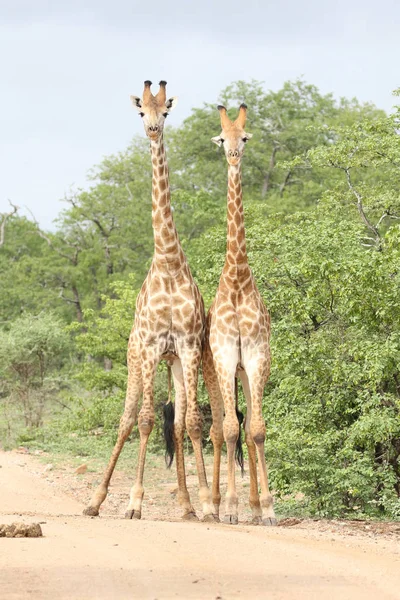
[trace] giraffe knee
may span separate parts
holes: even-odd
[[[194,411],[187,412],[186,419],[186,428],[191,440],[197,440],[201,438],[202,434],[202,420],[201,415],[199,410]]]
[[[264,422],[260,422],[258,423],[252,423],[251,430],[251,437],[253,441],[257,446],[264,443],[265,442],[266,430],[265,424]]]
[[[265,440],[265,430],[263,431],[258,432],[254,434],[253,434],[252,438],[255,445],[260,446],[258,445],[264,444]]]
[[[226,434],[225,435],[225,442],[228,444],[236,444],[236,443],[238,439],[239,435],[238,433],[230,432]]]
[[[191,440],[198,440],[201,438],[202,434],[202,429],[200,421],[195,423],[187,423],[187,430]]]
[[[141,435],[150,435],[154,425],[154,419],[152,418],[147,417],[141,418],[139,416],[138,424],[138,428]]]
[[[254,447],[255,443],[252,435],[247,431],[245,435],[245,441],[247,446],[249,446]]]
[[[231,424],[224,423],[223,429],[224,437],[225,441],[227,444],[234,443],[238,440],[239,434],[239,424],[237,419],[235,423],[229,423]]]

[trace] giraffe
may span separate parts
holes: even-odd
[[[202,422],[197,400],[198,371],[201,359],[205,328],[205,315],[203,301],[197,286],[193,279],[176,231],[171,208],[168,167],[163,139],[163,130],[166,117],[175,106],[177,101],[175,97],[166,99],[166,81],[160,81],[158,93],[154,96],[151,91],[151,82],[146,80],[142,98],[131,96],[131,102],[142,118],[146,134],[150,140],[152,167],[152,222],[154,237],[154,253],[150,269],[137,298],[134,324],[129,338],[127,355],[128,379],[125,406],[119,425],[118,437],[102,481],[96,490],[84,514],[96,516],[102,503],[106,497],[110,480],[121,450],[136,421],[139,397],[144,396],[138,416],[138,425],[140,440],[137,477],[130,493],[130,499],[125,515],[128,519],[141,519],[143,493],[143,478],[147,443],[154,424],[154,381],[157,365],[162,360],[167,360],[169,377],[171,370],[175,389],[175,407],[173,411],[173,440],[176,453],[178,488],[178,500],[183,510],[183,520],[197,520],[186,485],[184,458],[184,437],[185,425],[193,445],[199,481],[199,495],[205,520],[214,520],[211,493],[208,487],[202,451]]]
[[[207,316],[205,345],[203,359],[203,375],[210,398],[213,420],[211,434],[214,450],[214,467],[212,493],[215,514],[219,515],[220,499],[220,471],[221,449],[224,439],[227,446],[228,476],[224,522],[230,524],[238,524],[238,502],[235,480],[235,447],[239,438],[239,424],[237,416],[237,377],[241,380],[247,406],[245,425],[245,438],[248,450],[250,479],[250,504],[254,524],[276,525],[272,496],[269,490],[264,445],[266,428],[262,413],[263,390],[270,373],[270,318],[256,285],[247,257],[242,199],[241,162],[246,142],[253,136],[244,130],[247,108],[245,104],[241,104],[236,121],[230,121],[225,106],[219,106],[222,133],[211,140],[219,146],[223,145],[228,164],[227,225],[227,248],[225,262],[214,301]],[[260,474],[261,496],[258,491],[257,474],[257,455]]]

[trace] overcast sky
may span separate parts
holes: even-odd
[[[398,64],[400,53],[400,0],[228,0],[171,1],[103,0],[0,0],[0,173],[0,212],[6,210],[8,198],[20,206],[28,205],[44,227],[52,227],[52,221],[63,206],[60,201],[70,188],[85,186],[87,171],[105,156],[125,149],[134,134],[144,132],[139,118],[130,105],[129,94],[141,95],[145,79],[168,81],[168,93],[179,97],[178,105],[168,123],[178,125],[190,112],[191,108],[206,102],[217,102],[219,93],[228,83],[240,79],[265,81],[265,89],[278,89],[284,81],[302,76],[324,93],[333,92],[335,96],[357,97],[361,101],[370,101],[389,111],[395,101],[390,92],[400,85]]]

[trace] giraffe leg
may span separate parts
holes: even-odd
[[[138,403],[142,390],[142,380],[140,359],[136,349],[132,348],[128,353],[128,376],[127,391],[124,412],[121,418],[118,433],[118,437],[105,472],[102,481],[95,491],[88,506],[84,510],[84,515],[95,516],[99,515],[99,509],[107,495],[109,484],[117,461],[126,440],[130,434],[136,421]]]
[[[197,519],[194,509],[191,503],[189,493],[187,489],[184,456],[184,444],[185,420],[187,405],[186,394],[184,384],[182,366],[179,359],[175,359],[172,368],[175,392],[175,408],[174,435],[178,489],[178,501],[183,509],[182,519],[187,520],[193,520]]]
[[[130,500],[125,514],[125,518],[130,519],[141,519],[141,509],[144,492],[143,483],[143,479],[145,462],[148,439],[154,425],[155,412],[154,409],[154,381],[156,368],[159,359],[155,352],[150,348],[143,350],[142,363],[143,401],[139,414],[138,421],[138,426],[140,437],[140,442],[137,477],[136,481],[130,492]]]
[[[262,413],[262,403],[264,388],[268,375],[269,363],[266,364],[265,357],[251,359],[245,366],[249,381],[250,387],[252,411],[250,425],[250,435],[256,447],[260,477],[260,482],[261,492],[260,499],[262,514],[262,524],[268,526],[273,526],[277,524],[273,506],[273,498],[269,489],[267,468],[264,449],[266,430],[264,419]]]
[[[249,382],[247,375],[244,371],[240,371],[239,374],[241,381],[243,390],[246,400],[247,409],[245,423],[245,438],[248,451],[248,456],[250,480],[250,489],[249,502],[252,512],[252,520],[253,524],[262,524],[262,513],[259,495],[257,477],[256,450],[255,444],[250,432],[251,417],[252,413],[251,406],[251,398]]]
[[[212,494],[212,499],[214,507],[214,517],[219,520],[219,515],[221,499],[220,486],[220,469],[222,445],[224,441],[223,430],[223,401],[218,382],[218,378],[214,367],[212,355],[208,342],[206,342],[203,357],[203,376],[209,397],[212,414],[212,425],[210,431],[210,435],[213,445],[213,471]]]
[[[236,413],[235,406],[235,375],[237,360],[238,356],[232,356],[229,362],[231,368],[227,368],[226,363],[228,357],[220,358],[214,356],[215,365],[218,376],[219,384],[224,403],[225,415],[223,422],[223,432],[227,450],[228,476],[228,481],[225,505],[225,510],[224,523],[231,524],[238,524],[238,498],[236,489],[235,472],[235,449],[239,434],[239,424]]]
[[[201,415],[197,401],[197,390],[199,366],[201,358],[201,350],[188,352],[188,348],[184,348],[180,353],[187,401],[186,426],[187,430],[192,442],[196,461],[199,483],[199,496],[202,507],[204,521],[214,521],[211,493],[208,486],[202,450],[202,420]]]

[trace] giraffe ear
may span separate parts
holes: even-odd
[[[252,135],[254,134],[245,132],[245,137],[248,139],[250,139],[254,136]]]
[[[141,112],[142,106],[142,102],[140,98],[136,96],[131,95],[130,98],[133,105],[135,109],[139,112]]]
[[[220,147],[222,144],[223,143],[222,140],[221,136],[217,136],[212,138],[211,139],[212,143],[213,142]]]
[[[166,101],[166,106],[169,112],[170,112],[176,107],[178,100],[178,98],[176,97],[172,97]]]

